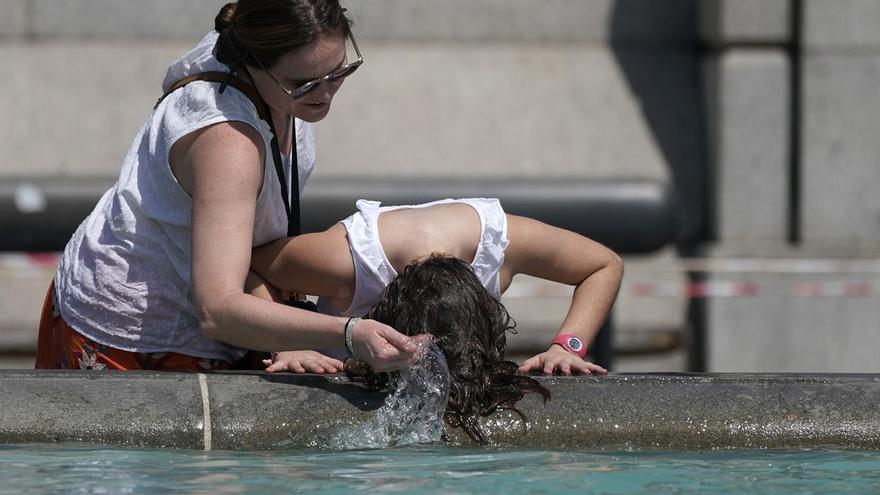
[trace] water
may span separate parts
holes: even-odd
[[[748,493],[797,494],[880,493],[880,452],[807,450],[794,451],[746,450],[693,452],[683,451],[600,451],[572,452],[545,450],[458,449],[440,445],[368,450],[330,451],[290,451],[255,453],[79,448],[37,445],[0,445],[0,495],[25,493],[142,494],[164,493],[203,494],[240,493],[244,494],[291,493],[350,494],[354,492],[516,494],[592,493],[596,494],[683,493],[705,494]]]
[[[444,430],[443,417],[449,393],[450,379],[448,367],[444,355],[437,345],[432,343],[413,366],[400,372],[389,385],[391,392],[382,407],[377,410],[370,420],[359,426],[343,430],[334,436],[330,442],[330,448],[338,450],[343,449],[376,448],[429,443],[440,441]]]

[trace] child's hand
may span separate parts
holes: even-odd
[[[315,351],[306,350],[304,351],[287,351],[278,353],[271,359],[263,360],[263,364],[268,367],[264,370],[268,373],[287,371],[295,373],[314,373],[318,374],[343,372],[343,362]]]
[[[606,374],[607,370],[595,364],[585,361],[578,356],[569,352],[557,345],[552,345],[548,350],[524,361],[517,371],[521,372],[538,371],[548,375],[553,374],[558,374],[567,376],[575,374],[582,374],[587,375],[595,373],[600,374]]]

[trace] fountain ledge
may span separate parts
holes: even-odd
[[[552,400],[544,404],[539,397],[526,397],[517,407],[529,419],[527,427],[514,413],[502,412],[485,420],[493,444],[505,447],[569,449],[622,448],[703,449],[715,448],[831,448],[880,449],[880,374],[613,374],[602,376],[537,378],[551,391]],[[0,405],[0,443],[53,443],[194,449],[267,450],[326,447],[340,431],[366,423],[383,403],[384,394],[369,391],[343,376],[268,374],[260,372],[224,372],[200,373],[26,370],[2,370],[0,376],[4,399]],[[460,431],[447,428],[452,445],[471,445],[469,438]]]

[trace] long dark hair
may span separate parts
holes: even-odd
[[[237,67],[244,64],[256,67],[273,67],[279,58],[294,48],[310,43],[323,35],[344,33],[349,21],[337,0],[241,0],[224,5],[215,18],[215,29],[219,34],[215,50],[217,60],[231,67]]]
[[[468,263],[453,257],[435,254],[424,260],[410,265],[386,287],[379,302],[368,316],[410,335],[430,333],[445,355],[450,372],[450,392],[445,419],[450,426],[463,428],[475,442],[486,444],[488,439],[479,419],[502,409],[511,410],[526,421],[525,416],[513,406],[529,392],[538,393],[547,401],[550,397],[549,391],[533,378],[516,374],[518,365],[504,359],[507,332],[515,328],[515,324],[504,306],[485,289]]]

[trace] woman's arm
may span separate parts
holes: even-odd
[[[510,242],[506,252],[503,271],[506,278],[521,273],[553,281],[576,286],[571,305],[558,334],[576,334],[585,344],[592,341],[607,318],[618,292],[623,272],[623,262],[614,252],[598,243],[576,233],[554,227],[532,219],[508,214],[508,238]],[[558,372],[563,374],[601,372],[606,370],[588,362],[554,344],[545,352],[526,360],[521,367],[521,371],[541,370],[546,373]]]
[[[202,329],[208,337],[254,350],[309,349],[339,346],[343,341],[345,319],[324,315],[276,304],[245,293],[244,288],[251,260],[251,248],[257,197],[263,176],[262,139],[256,130],[242,123],[224,122],[201,130],[176,143],[172,150],[172,168],[192,197],[192,279],[195,305]],[[356,325],[353,337],[356,354],[378,369],[398,368],[413,363],[416,357],[416,346],[406,337],[387,326],[374,321],[364,320]]]

